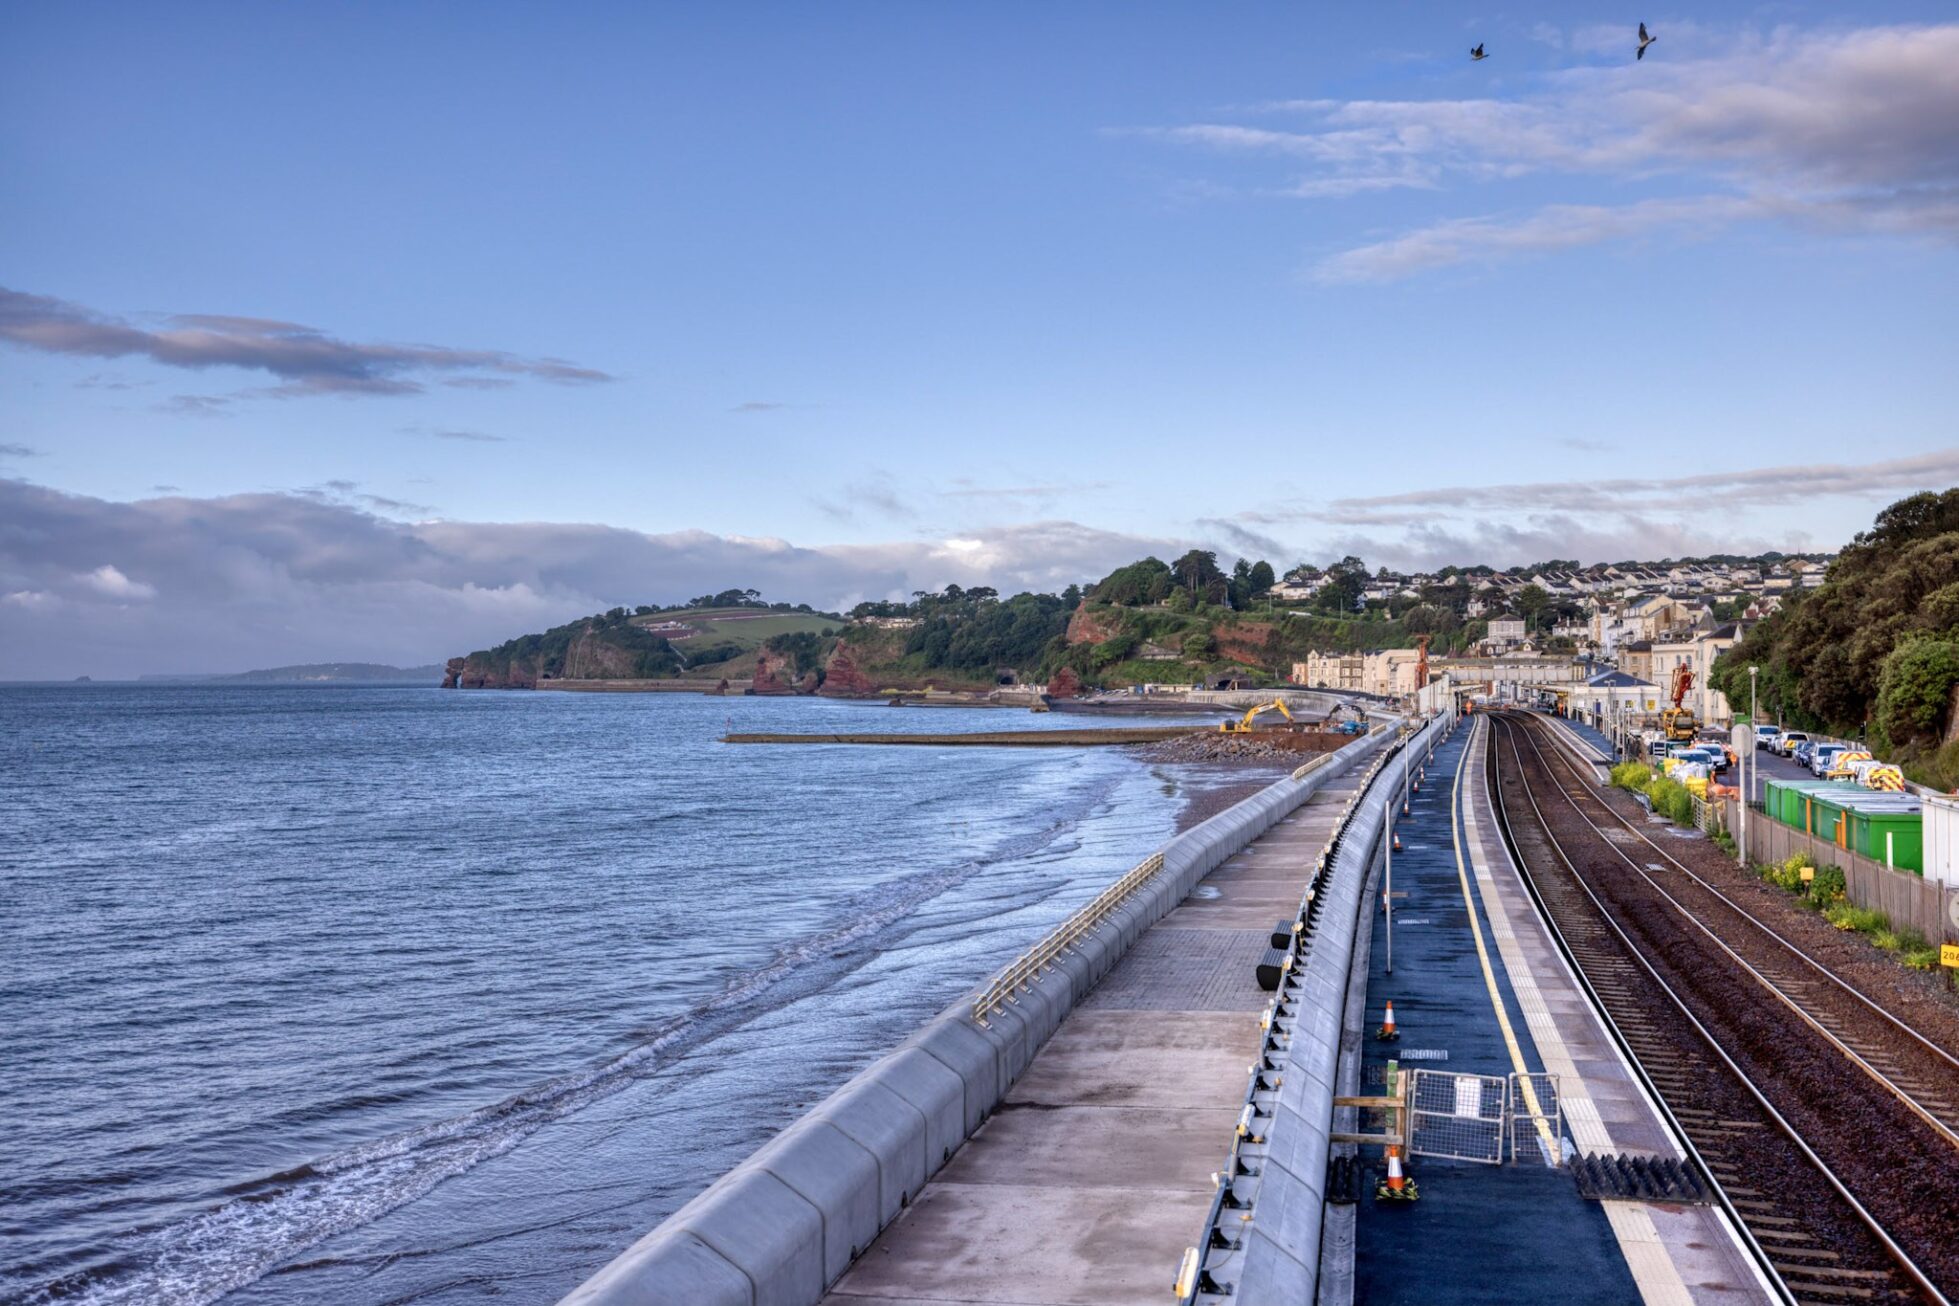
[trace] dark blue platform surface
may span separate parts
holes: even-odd
[[[1367,1149],[1369,1172],[1357,1216],[1356,1301],[1430,1306],[1451,1303],[1634,1303],[1641,1298],[1601,1206],[1580,1198],[1568,1171],[1533,1163],[1493,1165],[1414,1157],[1409,1166],[1422,1195],[1415,1204],[1378,1203],[1371,1195],[1381,1167],[1379,1149]],[[1424,784],[1397,825],[1404,849],[1393,861],[1396,921],[1394,974],[1386,974],[1386,920],[1374,901],[1367,1020],[1370,1035],[1380,1023],[1385,1000],[1393,999],[1401,1037],[1397,1044],[1368,1040],[1362,1092],[1375,1092],[1386,1060],[1417,1050],[1446,1051],[1447,1059],[1406,1059],[1405,1068],[1506,1076],[1516,1069],[1494,1012],[1471,926],[1456,859],[1451,797],[1473,723],[1467,721],[1437,751]],[[1526,1070],[1543,1070],[1478,900],[1475,917]]]

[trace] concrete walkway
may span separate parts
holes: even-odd
[[[900,1306],[913,1303],[1122,1304],[1168,1300],[1182,1253],[1199,1235],[1242,1103],[1259,1042],[1258,1017],[1269,1001],[1253,977],[1275,922],[1295,918],[1306,879],[1358,777],[1341,775],[1285,820],[1208,876],[1179,907],[1138,938],[1128,954],[1066,1019],[993,1115],[829,1293],[833,1306]]]

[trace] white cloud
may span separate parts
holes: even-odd
[[[1651,200],[1624,206],[1552,205],[1521,219],[1481,218],[1447,220],[1382,242],[1358,247],[1323,261],[1315,270],[1316,278],[1330,282],[1392,281],[1432,268],[1529,252],[1539,252],[1637,238],[1662,227],[1676,232],[1685,226],[1708,230],[1761,211],[1758,205],[1732,197],[1711,196],[1685,200]]]
[[[83,588],[101,596],[121,600],[146,600],[154,598],[157,592],[155,587],[143,582],[133,581],[115,566],[105,564],[75,578]]]
[[[1326,280],[1385,280],[1452,263],[1591,244],[1664,229],[1702,230],[1742,220],[1776,220],[1832,230],[1959,237],[1959,24],[1719,36],[1686,23],[1663,32],[1667,53],[1636,64],[1625,59],[1630,39],[1623,28],[1533,34],[1612,56],[1611,64],[1574,67],[1544,78],[1521,98],[1418,101],[1291,101],[1259,107],[1303,120],[1296,130],[1224,122],[1153,129],[1155,139],[1296,162],[1307,170],[1276,191],[1308,199],[1340,198],[1386,189],[1480,184],[1534,174],[1662,187],[1666,193],[1615,204],[1559,203],[1529,213],[1456,216],[1328,259],[1319,271]]]

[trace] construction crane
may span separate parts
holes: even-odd
[[[1219,729],[1221,733],[1251,733],[1254,728],[1253,723],[1256,717],[1268,711],[1278,710],[1290,723],[1293,719],[1283,700],[1276,698],[1269,703],[1258,705],[1246,711],[1238,722],[1225,722],[1220,724]]]
[[[1695,739],[1699,729],[1698,721],[1693,712],[1682,705],[1694,682],[1693,671],[1683,662],[1676,666],[1672,677],[1671,692],[1672,706],[1661,713],[1662,730],[1667,739],[1677,741],[1691,741]]]

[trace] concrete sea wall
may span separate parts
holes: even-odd
[[[1114,965],[1142,932],[1174,908],[1204,876],[1297,808],[1330,778],[1367,763],[1384,744],[1379,734],[1324,756],[1303,778],[1282,780],[1171,840],[1162,848],[1163,870],[1132,894],[1046,976],[982,1027],[972,1018],[972,996],[963,997],[638,1241],[564,1299],[564,1306],[651,1306],[660,1302],[693,1306],[813,1306],[993,1110],[1067,1014]]]
[[[1370,871],[1380,852],[1387,820],[1383,802],[1398,801],[1412,767],[1419,766],[1454,722],[1446,716],[1437,718],[1399,744],[1358,797],[1340,833],[1332,860],[1316,888],[1321,912],[1309,938],[1294,943],[1307,946],[1295,991],[1275,1001],[1273,1031],[1284,1042],[1281,1075],[1260,1148],[1246,1150],[1263,1167],[1257,1197],[1246,1225],[1241,1255],[1216,1277],[1232,1284],[1239,1299],[1257,1305],[1316,1301],[1319,1285],[1331,1130],[1351,972]]]

